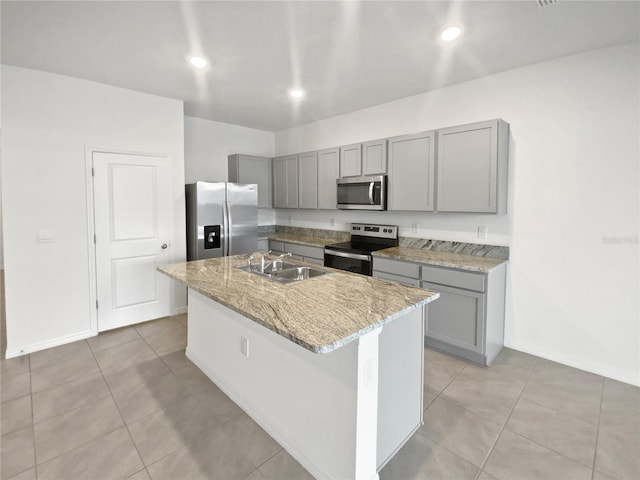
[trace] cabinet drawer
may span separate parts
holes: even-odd
[[[284,243],[279,241],[271,240],[269,242],[269,249],[273,251],[284,252]]]
[[[373,270],[399,275],[412,278],[419,279],[420,277],[419,265],[412,263],[404,262],[382,258],[374,257],[373,262]]]
[[[421,280],[423,281],[456,287],[481,292],[485,292],[485,275],[481,273],[474,273],[429,266],[421,266]]]
[[[285,251],[297,255],[304,257],[310,257],[320,259],[324,259],[324,251],[322,248],[314,247],[303,245],[287,243],[285,246]]]
[[[374,277],[399,283],[405,285],[409,286],[420,287],[420,281],[417,279],[405,277],[384,272],[374,271],[373,274]]]

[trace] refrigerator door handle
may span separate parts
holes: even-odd
[[[230,233],[230,224],[228,216],[228,205],[226,201],[223,204],[223,226],[224,236],[222,256],[229,256],[229,247],[230,239],[229,241]]]
[[[232,230],[232,222],[231,211],[228,200],[225,204],[225,211],[227,224],[226,229],[226,245],[227,249],[226,256],[230,256],[232,252],[232,237],[233,239]]]

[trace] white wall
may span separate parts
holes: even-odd
[[[340,225],[356,219],[399,223],[402,235],[417,236],[409,232],[411,222],[420,222],[420,235],[430,238],[474,241],[477,225],[489,225],[488,243],[511,245],[511,255],[505,341],[507,346],[631,383],[640,384],[639,257],[638,235],[639,231],[639,47],[634,43],[588,52],[521,68],[281,132],[276,132],[276,155],[282,155],[500,117],[511,125],[508,216],[372,213],[277,211],[277,224],[302,225],[310,221],[328,229],[332,218]],[[606,243],[609,237],[620,238],[622,243]]]
[[[232,154],[239,153],[250,155],[270,157],[274,157],[274,133],[220,122],[185,116],[184,120],[185,138],[185,183],[192,183],[196,181],[228,181],[228,162],[227,157]],[[275,223],[275,211],[270,209],[259,209],[259,225],[271,225]]]
[[[86,334],[90,323],[89,270],[85,158],[85,146],[169,155],[173,163],[174,238],[172,244],[172,261],[185,259],[183,110],[182,102],[73,78],[2,65],[2,137],[3,170],[2,174],[8,355],[34,350]],[[54,243],[36,244],[37,229],[54,230]],[[187,305],[184,289],[175,289],[173,302],[176,307]]]

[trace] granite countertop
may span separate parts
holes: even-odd
[[[393,320],[412,310],[439,298],[437,293],[382,280],[323,267],[332,273],[294,283],[282,284],[234,267],[246,264],[247,255],[241,255],[161,266],[158,270],[194,290],[315,353],[328,353]],[[294,261],[302,265],[312,265]]]
[[[341,241],[337,239],[306,236],[286,233],[275,233],[268,236],[269,239],[277,241],[293,243],[309,246],[323,248],[327,245],[338,243]]]
[[[379,250],[372,253],[373,256],[390,258],[428,264],[436,266],[440,266],[485,273],[489,272],[498,266],[506,262],[507,260],[454,253],[403,247],[392,247],[383,250]]]

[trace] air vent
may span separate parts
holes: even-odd
[[[538,5],[541,7],[543,7],[555,4],[556,2],[557,4],[559,0],[537,0]]]

